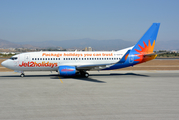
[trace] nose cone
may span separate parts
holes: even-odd
[[[8,59],[8,60],[3,61],[1,64],[3,66],[7,68],[12,69],[14,68],[14,62],[13,61]]]
[[[2,66],[7,67],[7,61],[3,61],[1,64]]]

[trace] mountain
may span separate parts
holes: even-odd
[[[72,49],[83,49],[86,47],[92,47],[94,51],[95,50],[119,50],[128,47],[130,47],[136,44],[136,42],[126,41],[120,39],[106,40],[98,40],[86,38],[85,39],[67,40],[60,41],[56,41],[50,40],[52,41],[48,41],[32,42],[33,41],[27,42],[12,42],[5,40],[0,39],[0,48],[37,48],[50,48],[61,47],[67,49],[71,48]],[[157,41],[156,43],[155,50],[179,50],[179,40],[172,40],[168,41]]]
[[[156,43],[155,50],[179,50],[179,40],[172,40],[168,41],[157,41]]]
[[[60,47],[68,49],[69,48],[78,49],[76,48],[80,49],[84,49],[86,47],[92,47],[94,51],[95,50],[118,50],[124,48],[133,46],[135,43],[130,41],[126,41],[118,39],[112,40],[97,40],[85,38],[85,39],[68,40],[58,41],[51,41],[35,42],[22,42],[18,44],[28,44],[38,47],[46,48],[49,47],[56,47],[60,46]]]
[[[37,48],[31,45],[25,44],[20,44],[12,42],[5,40],[0,39],[0,48],[34,48],[32,49]]]
[[[0,39],[0,48],[17,48],[21,46],[21,45],[15,43],[5,40]]]

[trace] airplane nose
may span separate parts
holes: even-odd
[[[4,67],[11,69],[11,68],[13,65],[11,61],[7,60],[4,61],[0,64]]]
[[[4,61],[0,64],[3,66],[4,66]]]
[[[4,61],[0,64],[5,67],[6,65],[6,61]]]

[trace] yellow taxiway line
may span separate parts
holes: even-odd
[[[58,77],[60,80],[62,84],[63,82],[58,75]]]

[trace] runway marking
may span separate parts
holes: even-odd
[[[58,75],[58,77],[60,80],[62,84],[63,82]]]

